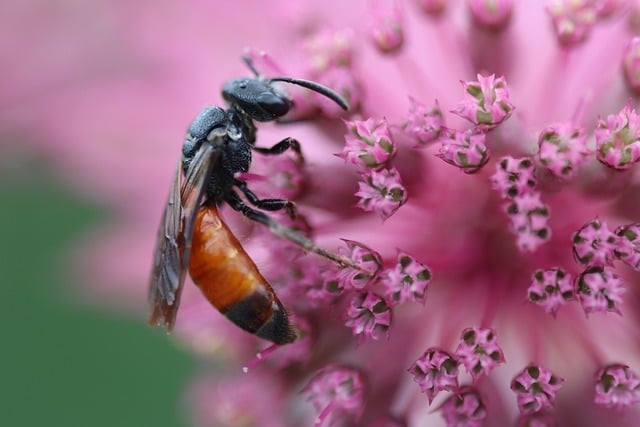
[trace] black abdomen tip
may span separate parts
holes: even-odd
[[[295,331],[292,327],[289,321],[286,313],[279,302],[273,304],[273,312],[271,317],[257,330],[255,334],[260,337],[271,341],[279,345],[291,343],[297,339],[297,335]]]
[[[261,338],[266,339],[280,345],[293,342],[297,338],[297,334],[289,322],[287,314],[282,305],[275,297],[267,293],[255,292],[237,302],[227,310],[223,312],[228,319],[243,329]]]

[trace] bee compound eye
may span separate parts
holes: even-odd
[[[271,114],[277,117],[285,115],[289,110],[289,104],[287,100],[271,92],[264,92],[258,96],[256,100],[259,106]]]

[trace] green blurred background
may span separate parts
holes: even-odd
[[[72,287],[83,283],[70,284],[62,261],[70,243],[91,225],[107,218],[107,214],[75,198],[49,173],[43,171],[42,165],[26,162],[7,169],[0,166],[0,273],[4,303],[0,315],[2,343],[0,350],[0,425],[10,427],[62,426],[66,427],[187,426],[188,422],[181,406],[181,392],[194,370],[195,362],[177,348],[161,333],[153,333],[144,323],[142,314],[135,319],[84,305],[73,298]]]

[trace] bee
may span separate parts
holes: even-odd
[[[236,177],[238,173],[249,171],[253,151],[268,155],[277,155],[291,149],[300,155],[300,143],[293,138],[288,137],[269,148],[256,146],[256,122],[276,121],[287,114],[293,105],[292,100],[274,87],[273,82],[284,82],[304,87],[331,99],[344,110],[348,110],[348,103],[334,91],[315,82],[287,77],[266,78],[258,73],[249,57],[244,57],[244,61],[253,73],[254,77],[234,79],[223,85],[222,94],[228,108],[213,106],[205,107],[190,125],[182,149],[182,157],[178,163],[159,229],[154,255],[148,295],[151,307],[149,324],[163,327],[169,332],[173,329],[187,270],[208,301],[237,326],[261,338],[280,344],[292,343],[297,336],[289,321],[286,311],[272,288],[218,213],[218,208],[224,203],[252,220],[265,225],[275,234],[293,241],[304,249],[326,257],[342,265],[349,265],[348,260],[316,246],[310,239],[281,225],[263,212],[284,210],[293,218],[296,214],[294,202],[275,198],[261,199],[249,189],[246,182]]]

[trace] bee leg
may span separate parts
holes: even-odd
[[[287,137],[273,146],[269,148],[263,147],[251,147],[257,152],[266,155],[277,155],[283,153],[289,149],[293,150],[301,163],[304,163],[304,157],[301,151],[301,147],[299,142],[295,138]]]
[[[264,213],[256,210],[246,205],[238,195],[234,191],[230,190],[224,195],[224,201],[233,209],[240,212],[247,217],[252,220],[267,226],[273,234],[280,237],[288,240],[296,244],[306,251],[311,252],[328,259],[343,267],[353,268],[357,270],[362,270],[362,268],[349,259],[334,253],[318,246],[310,239],[290,228],[283,226]]]
[[[271,218],[262,212],[254,209],[247,205],[238,195],[235,191],[231,190],[226,193],[224,197],[224,201],[233,209],[241,213],[248,218],[259,223],[269,226],[273,221]]]
[[[285,199],[261,199],[248,188],[248,187],[245,181],[235,179],[234,185],[238,187],[248,199],[251,204],[261,209],[269,211],[276,211],[284,209],[293,220],[297,215],[295,203]]]

